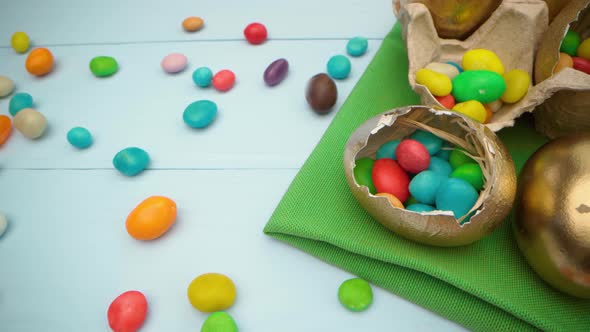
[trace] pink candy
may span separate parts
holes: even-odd
[[[182,71],[186,68],[188,61],[185,55],[178,53],[171,53],[163,58],[161,62],[161,66],[165,72],[170,73],[177,73]]]

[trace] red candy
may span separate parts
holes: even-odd
[[[400,166],[406,171],[410,173],[416,174],[424,170],[428,169],[430,161],[430,156],[428,151],[422,143],[412,139],[406,139],[401,141],[396,150],[396,158]]]
[[[409,196],[409,187],[410,179],[406,172],[399,166],[397,162],[391,159],[383,158],[375,161],[372,171],[372,177],[373,183],[378,193],[388,193],[393,195],[401,201],[406,201]]]
[[[118,296],[109,306],[107,314],[109,326],[115,332],[135,332],[142,326],[147,314],[147,300],[141,292],[137,291],[127,291]]]
[[[580,57],[572,57],[573,63],[573,68],[577,70],[581,71],[587,74],[590,74],[590,61]]]
[[[263,43],[267,38],[267,32],[266,28],[263,24],[259,23],[250,23],[244,30],[244,35],[247,40],[250,44],[257,45]]]
[[[212,84],[216,90],[223,92],[230,90],[233,86],[235,82],[235,74],[230,70],[225,69],[218,72],[213,76],[212,80]]]
[[[454,98],[450,93],[449,95],[440,97],[435,97],[440,104],[447,109],[451,109],[455,106],[455,102],[456,103]]]

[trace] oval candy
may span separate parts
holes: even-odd
[[[198,86],[204,88],[210,86],[212,82],[213,74],[210,68],[206,67],[199,67],[193,72],[192,77],[193,82]]]
[[[372,180],[372,172],[373,166],[375,161],[373,159],[366,157],[359,159],[355,161],[355,166],[353,171],[354,177],[358,185],[362,185],[366,186],[371,194],[375,194],[376,190]]]
[[[29,139],[36,139],[40,137],[44,134],[47,124],[45,116],[39,112],[31,108],[26,108],[19,111],[14,117],[14,127],[24,136]]]
[[[133,209],[126,219],[126,228],[129,235],[138,240],[153,240],[161,236],[169,230],[175,222],[177,213],[177,207],[175,202],[167,197],[159,196],[151,196],[143,201]]]
[[[212,84],[214,88],[218,91],[222,92],[226,92],[230,90],[234,86],[236,78],[234,73],[231,70],[225,69],[218,72],[213,76],[212,80]]]
[[[448,77],[452,80],[459,74],[459,71],[455,66],[448,63],[432,62],[427,65],[424,67],[438,73],[443,74]]]
[[[470,100],[465,102],[459,103],[454,106],[452,110],[465,115],[471,118],[480,123],[484,123],[487,116],[487,112],[483,104],[478,101],[474,100]]]
[[[372,180],[377,192],[382,193],[388,193],[393,195],[401,201],[406,201],[409,196],[409,187],[410,179],[406,172],[399,166],[397,162],[391,159],[379,159],[375,161],[372,172]]]
[[[485,70],[494,72],[500,75],[504,75],[504,67],[501,61],[497,55],[493,52],[489,50],[485,49],[475,49],[467,51],[463,56],[462,61],[462,67],[464,71],[481,70]]]
[[[452,81],[453,87],[452,93],[456,101],[461,102],[476,100],[482,103],[487,103],[492,102],[500,98],[504,93],[506,89],[506,84],[503,77],[494,72],[486,70],[470,70],[460,74]]]
[[[213,101],[207,100],[200,100],[192,103],[188,105],[185,109],[183,113],[183,120],[189,127],[194,128],[204,128],[208,126],[212,123],[216,116],[217,112],[217,105]]]
[[[453,86],[451,80],[446,75],[438,73],[429,69],[421,68],[416,73],[416,83],[423,85],[435,96],[445,96],[451,93]]]
[[[587,60],[590,60],[590,38],[586,38],[579,46],[577,49],[576,55],[579,57],[581,57]]]
[[[396,197],[394,195],[387,193],[378,193],[374,195],[376,196],[383,197],[387,198],[393,207],[397,207],[398,208],[403,209],[404,207],[403,203]]]
[[[435,96],[435,99],[446,109],[452,109],[456,103],[456,102],[452,94],[448,94],[450,95],[439,97],[440,96]]]
[[[447,160],[441,158],[436,156],[432,156],[430,160],[430,164],[428,169],[443,176],[447,177],[451,174],[453,170],[450,164]]]
[[[118,152],[114,157],[112,162],[114,166],[118,171],[127,176],[134,176],[140,173],[146,169],[150,161],[150,157],[146,151],[140,148],[136,147],[128,147]]]
[[[161,64],[162,69],[167,73],[173,74],[178,73],[182,71],[187,67],[188,61],[187,57],[180,53],[172,53],[167,55],[162,59]]]
[[[338,298],[341,304],[347,309],[351,311],[357,312],[366,310],[371,304],[373,300],[373,293],[370,284],[366,281],[360,278],[354,278],[345,281],[341,284],[338,290]]]
[[[20,53],[25,53],[28,51],[30,44],[30,39],[28,35],[24,32],[15,32],[12,36],[11,41],[11,45],[15,52]]]
[[[147,299],[141,292],[133,290],[122,293],[112,301],[107,311],[107,317],[110,328],[115,332],[134,332],[140,329],[146,319],[148,307]]]
[[[335,82],[327,75],[322,73],[312,77],[308,83],[306,89],[306,99],[312,110],[319,114],[327,114],[335,104],[337,99],[337,90]]]
[[[580,44],[580,37],[578,33],[574,31],[570,30],[568,30],[565,35],[560,46],[560,52],[566,53],[567,54],[571,56],[575,56],[577,52],[578,47]]]
[[[395,152],[400,142],[400,140],[395,139],[382,144],[379,148],[376,153],[376,159],[387,158],[395,160],[396,160]]]
[[[254,45],[258,45],[263,43],[267,38],[267,29],[263,24],[259,23],[252,23],[247,25],[243,32],[246,39],[250,44]]]
[[[479,164],[475,163],[466,163],[456,168],[450,175],[450,177],[455,178],[461,179],[471,184],[475,190],[479,191],[483,188],[484,180],[483,173]]]
[[[476,163],[476,161],[474,160],[466,154],[463,150],[458,148],[454,148],[450,153],[449,158],[449,162],[454,171],[454,169],[456,169],[462,165],[469,163]]]
[[[188,32],[195,32],[203,28],[204,23],[203,19],[199,17],[191,16],[192,17],[188,17],[183,20],[182,25],[183,29]]]
[[[27,71],[31,74],[37,76],[43,76],[49,73],[53,70],[54,64],[54,58],[52,53],[46,48],[36,48],[31,51],[28,56],[26,60],[25,66]]]
[[[112,57],[108,56],[98,56],[93,58],[90,62],[89,66],[92,73],[97,77],[106,77],[110,76],[114,74],[118,71],[118,64],[116,60]]]
[[[503,105],[502,99],[501,101],[500,99],[493,102],[484,104],[484,107],[489,110],[493,113],[497,112]]]
[[[431,205],[435,202],[435,200],[438,189],[442,183],[442,182],[446,181],[446,177],[436,172],[430,170],[426,170],[417,174],[410,182],[409,186],[409,190],[412,196],[416,198],[418,202]]]
[[[566,68],[573,68],[573,61],[572,57],[565,53],[561,52],[559,56],[558,60],[553,70],[553,74],[555,74]]]
[[[401,168],[410,173],[416,174],[428,168],[430,161],[430,154],[426,147],[418,141],[413,139],[403,139],[396,149],[396,158]]]
[[[436,200],[436,206],[438,210],[449,211],[453,212],[456,219],[458,219],[468,213],[478,199],[478,194],[472,186],[464,180],[456,178],[449,178],[441,184],[437,192],[435,202]]]
[[[436,154],[441,148],[443,144],[443,140],[439,137],[435,135],[430,132],[422,130],[417,130],[409,137],[423,144],[427,149],[429,154],[432,155]]]
[[[348,77],[350,73],[351,69],[351,63],[349,59],[345,56],[341,55],[335,55],[330,58],[327,64],[327,71],[330,76],[334,79],[344,79]]]
[[[0,115],[0,146],[2,146],[8,139],[12,131],[12,123],[9,116],[4,115]]]
[[[23,92],[21,92],[14,94],[11,98],[9,104],[9,113],[14,117],[17,113],[23,109],[28,108],[32,108],[33,106],[33,99],[31,95],[27,93]]]
[[[238,332],[238,328],[233,318],[227,313],[222,311],[218,311],[209,315],[202,325],[200,332]]]
[[[91,146],[93,141],[91,133],[86,128],[80,127],[74,127],[68,131],[67,135],[67,139],[70,144],[75,147],[79,149],[85,149]]]
[[[269,86],[276,86],[284,80],[287,75],[289,67],[288,61],[283,58],[274,61],[268,66],[264,72],[263,77],[264,82]]]
[[[350,56],[357,57],[364,55],[366,53],[368,46],[368,41],[366,38],[362,37],[354,37],[347,42],[346,48],[347,52]]]
[[[501,97],[501,101],[508,103],[514,103],[518,101],[523,98],[526,94],[528,90],[531,80],[529,74],[525,71],[519,69],[515,69],[505,73],[503,77],[506,84],[506,89],[504,93]]]
[[[573,68],[579,71],[581,71],[587,74],[590,74],[590,61],[580,57],[574,57],[572,58],[573,64]]]
[[[232,280],[228,277],[219,273],[205,273],[192,280],[187,290],[187,294],[189,301],[194,308],[203,312],[214,312],[224,310],[232,306],[235,301],[236,295],[236,288]]]
[[[9,95],[14,91],[14,86],[15,88],[13,81],[8,77],[4,76],[0,76],[0,99]]]

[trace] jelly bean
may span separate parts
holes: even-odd
[[[212,123],[216,116],[217,112],[217,105],[213,101],[207,100],[200,100],[192,103],[188,105],[185,109],[183,113],[183,120],[189,127],[194,128],[204,128],[208,126]]]
[[[376,190],[373,184],[372,179],[372,172],[373,166],[375,161],[373,159],[366,157],[359,159],[355,161],[355,166],[353,171],[355,180],[358,184],[362,186],[366,186],[371,194],[375,194]]]
[[[238,332],[238,328],[233,318],[227,313],[222,311],[218,311],[209,315],[202,325],[200,332]]]
[[[409,197],[404,203],[405,206],[416,204],[418,204],[419,203],[416,198],[410,195]]]
[[[463,70],[467,71],[474,70],[485,70],[494,72],[500,75],[504,75],[504,67],[501,61],[497,55],[493,52],[489,50],[485,49],[474,49],[466,52],[463,56],[462,62],[462,66]]]
[[[425,68],[441,74],[443,74],[448,77],[452,80],[459,74],[459,70],[454,66],[450,64],[446,63],[433,62],[428,64]]]
[[[230,70],[225,69],[218,72],[213,76],[212,80],[212,84],[215,89],[221,92],[225,92],[230,90],[234,86],[236,78],[234,73]]]
[[[160,237],[170,229],[175,222],[177,211],[177,207],[175,202],[167,197],[159,196],[151,196],[144,200],[131,211],[126,220],[126,228],[129,235],[138,240],[153,240]]]
[[[447,61],[446,63],[452,65],[457,69],[459,73],[463,72],[463,70],[460,65],[455,62],[451,61]]]
[[[12,131],[12,125],[11,121],[9,117],[5,115],[0,115],[0,146],[2,146],[8,139]]]
[[[451,173],[450,177],[454,178],[458,178],[463,180],[471,184],[474,188],[474,189],[478,191],[482,189],[484,181],[483,173],[479,164],[473,163],[468,163],[462,165],[458,167]]]
[[[449,158],[449,162],[452,168],[456,169],[460,166],[469,163],[476,163],[472,158],[465,154],[465,153],[462,149],[456,148],[451,151]]]
[[[578,33],[574,31],[570,30],[568,30],[562,41],[561,45],[560,46],[560,52],[566,53],[567,54],[571,56],[575,56],[579,45],[580,45],[580,37]]]
[[[188,17],[183,20],[182,25],[183,29],[188,32],[195,32],[203,28],[204,23],[203,19],[199,17],[191,16],[192,17]]]
[[[454,215],[457,219],[468,213],[478,199],[478,194],[472,186],[464,180],[456,178],[450,178],[441,184],[436,195],[436,206],[438,210],[448,211],[452,211]]]
[[[255,45],[262,44],[267,38],[267,29],[263,24],[259,23],[252,23],[247,25],[243,32],[246,39],[250,44]]]
[[[425,170],[417,174],[410,182],[409,186],[409,190],[412,196],[416,198],[420,203],[429,204],[434,204],[436,195],[438,189],[442,182],[446,180],[446,177],[438,173],[429,170]]]
[[[49,73],[53,70],[54,64],[54,58],[51,52],[46,48],[36,48],[31,51],[28,56],[26,60],[25,66],[27,71],[31,74],[37,76],[43,76]]]
[[[346,56],[340,55],[335,55],[330,58],[327,64],[327,71],[330,76],[334,79],[344,79],[348,77],[350,73],[351,69],[351,65],[350,61]]]
[[[429,132],[421,130],[417,130],[409,137],[423,144],[427,149],[429,154],[432,155],[436,154],[442,148],[443,140],[437,136]]]
[[[452,170],[452,168],[448,161],[441,158],[440,157],[432,156],[430,160],[430,164],[428,169],[443,176],[447,177],[451,174]]]
[[[435,210],[436,209],[432,206],[426,204],[416,203],[418,204],[413,204],[406,207],[407,210],[421,213],[424,212],[430,212]]]
[[[470,100],[465,102],[459,103],[454,106],[452,110],[465,115],[481,123],[485,122],[487,114],[485,107],[478,101],[474,100]]]
[[[395,139],[397,140],[392,140],[385,143],[380,146],[376,153],[376,159],[387,158],[395,160],[396,160],[395,152],[400,142],[400,140]]]
[[[576,53],[577,56],[583,58],[587,60],[590,60],[590,38],[586,38],[579,46]]]
[[[486,112],[486,116],[484,122],[482,123],[486,124],[490,123],[493,117],[493,112],[488,108],[484,106]]]
[[[91,146],[93,141],[91,133],[85,128],[81,127],[74,127],[68,131],[67,135],[67,139],[70,144],[75,147],[79,149],[85,149]]]
[[[388,193],[393,195],[401,201],[407,200],[409,195],[409,188],[408,188],[410,180],[406,172],[399,166],[397,162],[391,159],[387,159],[379,159],[375,161],[372,171],[372,180],[377,192],[382,193]]]
[[[272,62],[266,69],[264,72],[263,77],[264,82],[269,86],[276,86],[284,80],[287,75],[289,66],[288,61],[282,58]]]
[[[40,137],[44,134],[46,128],[47,122],[45,117],[39,112],[31,108],[26,108],[19,111],[14,117],[14,127],[22,134],[27,138],[32,139],[36,139]]]
[[[146,151],[137,147],[128,147],[118,152],[114,157],[112,162],[114,166],[118,171],[127,176],[134,176],[140,173],[145,170],[148,165],[150,161],[150,157]]]
[[[111,329],[115,332],[134,332],[140,329],[146,319],[148,307],[147,299],[141,292],[133,290],[134,291],[128,291],[121,294],[113,300],[108,309],[107,314],[108,322]]]
[[[172,53],[167,55],[162,59],[161,64],[162,69],[167,73],[178,73],[182,71],[187,67],[188,61],[187,57],[180,53]]]
[[[523,98],[526,94],[528,90],[530,83],[530,78],[529,74],[525,71],[518,69],[513,70],[509,71],[503,75],[506,85],[506,89],[504,93],[501,98],[502,101],[508,103],[514,103],[518,101]]]
[[[454,98],[452,94],[448,94],[450,95],[439,97],[440,96],[435,96],[435,99],[446,109],[452,109],[456,103]]]
[[[564,53],[560,53],[559,56],[558,60],[553,70],[553,74],[555,74],[566,68],[573,68],[573,59],[568,54]]]
[[[493,113],[497,112],[503,105],[502,99],[501,101],[500,99],[493,102],[484,104],[484,107],[488,110],[489,110]]]
[[[93,58],[90,62],[89,66],[92,73],[97,77],[106,77],[110,76],[114,74],[118,71],[118,65],[117,61],[113,57],[107,56],[98,56]]]
[[[441,149],[435,156],[443,160],[447,161],[449,160],[449,156],[451,152],[450,145],[448,142],[443,142]]]
[[[14,85],[13,81],[9,78],[5,76],[0,76],[0,98],[6,97],[7,96],[11,94],[14,90]]]
[[[506,84],[503,77],[491,71],[483,70],[470,70],[460,74],[452,81],[453,89],[452,93],[456,101],[461,102],[472,100],[476,100],[482,103],[487,103],[492,102],[500,98],[506,90]]]
[[[573,62],[573,68],[577,70],[581,71],[587,74],[590,74],[590,61],[580,57],[574,57],[572,58]]]
[[[374,196],[382,197],[386,197],[389,201],[393,207],[395,207],[403,209],[404,207],[403,203],[396,197],[394,195],[387,193],[378,193]]]
[[[366,38],[362,37],[354,37],[347,42],[346,48],[347,52],[350,56],[357,57],[364,55],[366,53],[368,46],[368,41]]]
[[[410,139],[406,139],[401,141],[396,150],[396,158],[401,168],[410,173],[416,174],[428,168],[430,161],[430,155],[427,149],[423,144],[416,140]]]
[[[371,304],[373,300],[373,293],[370,284],[365,280],[358,278],[354,278],[345,281],[341,284],[338,290],[338,298],[341,304],[347,309],[351,311],[357,312],[366,310]]]
[[[438,73],[428,69],[419,69],[416,73],[416,83],[423,85],[435,96],[445,96],[451,93],[452,89],[452,84],[450,79],[446,75]]]
[[[308,83],[306,89],[306,99],[311,108],[318,114],[327,114],[335,104],[337,99],[337,89],[335,83],[328,75],[321,73],[312,77]]]
[[[4,234],[8,226],[8,221],[6,217],[0,212],[0,238]]]
[[[213,74],[211,70],[207,67],[199,67],[193,72],[192,77],[193,82],[198,86],[204,88],[210,86],[212,81]]]
[[[10,99],[9,106],[9,113],[13,116],[14,116],[21,110],[27,108],[32,108],[33,106],[33,99],[31,95],[27,93],[21,92],[13,95],[14,96]]]
[[[14,50],[18,53],[26,53],[28,50],[30,46],[30,39],[28,35],[24,32],[15,32],[12,36],[11,41],[11,45]]]
[[[224,310],[232,306],[235,300],[236,294],[236,289],[232,280],[223,274],[215,273],[209,273],[198,276],[191,282],[187,290],[187,295],[189,300],[193,307],[202,312],[214,312]]]

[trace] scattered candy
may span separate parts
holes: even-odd
[[[27,71],[31,74],[37,76],[43,76],[49,73],[53,70],[54,64],[54,58],[51,52],[46,48],[36,48],[31,51],[28,56],[26,60],[25,66]]]
[[[351,311],[357,312],[366,310],[371,304],[373,300],[373,294],[371,286],[365,280],[358,278],[354,278],[345,281],[341,284],[338,290],[338,298],[341,304],[346,308]]]
[[[92,134],[85,128],[81,127],[74,127],[68,131],[67,135],[67,139],[70,144],[75,147],[79,149],[85,149],[91,146],[93,142]]]
[[[391,194],[387,193],[378,193],[374,195],[376,196],[385,197],[389,200],[392,205],[393,206],[399,208],[404,209],[404,205],[403,204],[398,198]]]
[[[578,47],[580,44],[580,37],[578,33],[574,31],[570,30],[568,30],[560,46],[560,52],[566,53],[567,54],[571,56],[575,56],[577,52]]]
[[[463,150],[456,148],[451,151],[449,158],[449,162],[452,168],[456,169],[460,166],[469,163],[476,163],[472,158],[465,154]]]
[[[456,102],[452,94],[448,94],[450,95],[440,97],[436,96],[435,97],[435,98],[443,107],[447,109],[451,109],[455,106]]]
[[[18,53],[26,53],[28,50],[30,46],[30,40],[28,35],[24,32],[15,32],[12,36],[11,41],[11,45],[14,50]]]
[[[426,147],[418,141],[413,139],[406,139],[401,141],[396,150],[396,158],[400,166],[406,171],[413,174],[416,174],[428,168],[430,161],[430,154]]]
[[[11,94],[14,90],[14,85],[13,81],[9,78],[5,76],[0,76],[0,98],[6,97],[7,96]]]
[[[180,53],[171,53],[163,58],[161,62],[161,66],[163,70],[167,73],[177,73],[182,71],[186,68],[188,61],[186,56]]]
[[[145,170],[151,160],[147,152],[137,147],[128,147],[118,152],[113,159],[113,164],[116,169],[123,174],[127,176],[134,176],[140,173]]]
[[[417,130],[409,137],[423,144],[427,149],[429,154],[432,155],[436,154],[442,148],[443,140],[437,136],[427,131],[421,130]]]
[[[206,67],[199,67],[193,72],[192,77],[193,82],[198,86],[203,88],[208,87],[210,86],[212,82],[213,74],[210,68]]]
[[[46,118],[39,112],[31,108],[26,108],[19,111],[14,117],[14,127],[22,134],[27,138],[31,139],[35,139],[41,137],[45,131],[47,123]]]
[[[204,22],[202,18],[198,17],[190,16],[192,17],[188,17],[183,20],[182,25],[183,29],[188,32],[195,32],[203,28]]]
[[[235,80],[235,74],[230,70],[225,69],[218,72],[213,76],[212,83],[215,89],[221,92],[225,92],[230,90],[234,86]]]
[[[110,305],[107,312],[108,323],[111,329],[115,332],[135,332],[141,327],[145,320],[147,315],[148,305],[146,297],[140,291],[127,291],[118,296]]]
[[[351,65],[350,60],[346,56],[340,55],[336,55],[331,57],[327,64],[327,71],[330,76],[334,79],[344,79],[348,77],[350,73],[351,69]]]
[[[435,211],[435,208],[432,206],[424,204],[418,203],[414,204],[413,204],[406,207],[406,210],[422,213],[423,212],[428,212]]]
[[[590,61],[580,57],[574,57],[572,58],[573,64],[573,68],[579,71],[581,71],[587,74],[590,74]]]
[[[202,312],[214,312],[224,310],[232,306],[235,300],[236,294],[236,289],[232,280],[223,274],[215,273],[209,273],[198,276],[191,282],[187,290],[187,295],[189,300],[193,307]]]
[[[90,62],[89,66],[92,73],[97,77],[106,77],[110,76],[114,74],[118,71],[118,64],[116,60],[112,57],[108,56],[98,56],[93,58]]]
[[[446,63],[433,62],[428,64],[425,68],[444,75],[448,77],[452,80],[459,74],[459,70],[453,65]]]
[[[553,70],[553,74],[555,74],[566,68],[573,68],[573,61],[572,57],[565,53],[561,52],[559,56],[558,60]]]
[[[480,166],[476,163],[467,163],[458,167],[451,173],[450,177],[462,179],[472,185],[474,189],[478,191],[482,189],[484,180],[483,174]]]
[[[176,203],[172,200],[166,197],[160,196],[151,196],[143,201],[133,209],[126,219],[126,228],[129,235],[135,239],[140,240],[153,240],[160,237],[170,229],[175,222],[177,211]]]
[[[322,73],[316,75],[311,78],[307,85],[306,92],[306,99],[308,103],[315,112],[319,114],[327,114],[337,101],[337,89],[335,83],[328,75]]]
[[[450,94],[453,88],[451,80],[446,75],[435,72],[429,69],[421,68],[416,73],[416,83],[423,85],[435,96],[445,96]]]
[[[238,332],[238,328],[234,320],[230,315],[223,311],[219,311],[212,314],[206,319],[201,328],[200,332]]]
[[[379,159],[375,161],[372,171],[372,181],[378,193],[388,193],[393,195],[401,201],[407,200],[409,196],[409,185],[410,181],[409,177],[396,161],[383,158],[385,159]]]
[[[392,140],[385,143],[380,146],[376,153],[376,159],[387,158],[391,159],[396,160],[395,152],[400,142],[400,140]]]
[[[252,23],[245,27],[243,32],[246,39],[250,44],[255,45],[262,44],[267,38],[267,29],[263,24],[259,23]]]
[[[434,204],[437,192],[442,182],[446,181],[446,177],[436,172],[430,170],[426,170],[417,174],[411,181],[409,185],[409,190],[412,196],[416,198],[420,202],[426,204]]]
[[[448,161],[439,157],[436,156],[432,156],[430,160],[430,164],[428,170],[430,170],[443,176],[448,177],[449,177],[453,170],[451,166]]]
[[[469,212],[477,200],[478,194],[472,186],[464,180],[456,178],[449,178],[441,184],[436,195],[436,205],[438,210],[452,211],[455,217],[456,218],[460,218]]]
[[[581,57],[587,60],[590,60],[590,38],[586,38],[579,46],[577,50],[576,55],[579,57]]]
[[[212,123],[216,116],[217,112],[217,105],[213,102],[209,100],[200,100],[192,103],[188,105],[185,109],[183,113],[183,120],[189,127],[194,128],[204,128],[208,126]]]
[[[463,70],[467,71],[472,70],[485,70],[494,72],[500,75],[504,75],[504,67],[501,61],[495,53],[489,50],[485,49],[475,49],[467,51],[463,56],[462,61],[462,66]]]
[[[0,212],[0,237],[4,234],[8,226],[8,221],[6,217]]]
[[[514,69],[505,73],[503,77],[506,85],[506,89],[504,93],[501,97],[501,101],[508,103],[514,103],[518,101],[523,98],[526,94],[528,90],[530,83],[530,77],[527,72],[519,69]]]
[[[368,46],[368,41],[366,38],[362,37],[354,37],[348,41],[346,48],[347,52],[350,56],[357,57],[364,55],[366,53]]]
[[[368,187],[370,193],[375,195],[376,190],[372,180],[372,172],[373,166],[375,161],[371,158],[365,157],[366,158],[361,158],[355,161],[355,166],[353,171],[356,182],[360,185],[364,185],[364,186]]]
[[[12,124],[9,116],[4,115],[0,115],[0,146],[2,146],[8,139],[12,131]]]
[[[21,92],[13,95],[14,96],[10,99],[9,106],[9,113],[13,116],[14,116],[21,110],[27,108],[32,108],[33,106],[33,99],[31,95],[27,93],[23,92]]]
[[[272,62],[266,69],[263,76],[264,82],[269,86],[275,86],[284,80],[287,75],[289,67],[288,61],[282,58]]]
[[[502,76],[499,75],[494,72],[486,70],[467,70],[456,76],[452,83],[453,87],[452,93],[456,101],[461,102],[475,100],[484,103],[492,102],[500,98],[504,93],[506,89],[506,84]]]
[[[465,102],[459,103],[454,106],[452,110],[465,115],[481,123],[485,122],[487,114],[485,107],[479,101],[475,100],[470,100]]]

